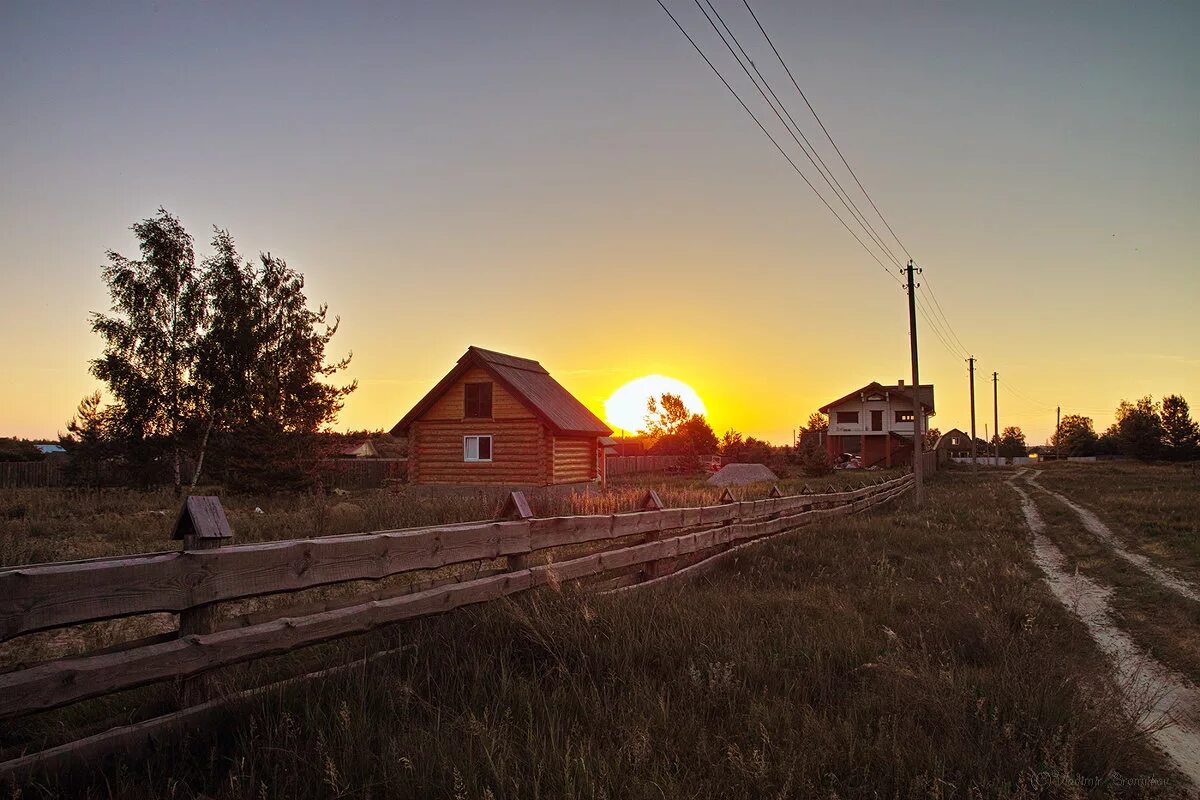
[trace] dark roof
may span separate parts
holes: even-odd
[[[821,413],[828,413],[830,409],[847,401],[855,399],[860,395],[879,392],[898,396],[911,402],[913,398],[911,391],[911,385],[884,385],[873,381],[865,386],[823,406],[817,410]],[[922,401],[921,405],[928,410],[930,414],[935,413],[934,404],[934,386],[930,384],[921,384]]]
[[[965,431],[955,428],[949,430],[940,436],[935,445],[935,449],[942,449],[944,444],[946,448],[953,448],[957,450],[970,450],[971,438]],[[958,445],[952,445],[951,438],[957,434],[965,440]]]
[[[419,417],[471,367],[482,367],[555,430],[559,434],[611,435],[611,429],[607,426],[563,387],[536,361],[471,346],[454,367],[391,431],[393,435],[404,435],[413,421]]]

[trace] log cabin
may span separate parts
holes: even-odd
[[[605,450],[600,440],[613,432],[551,376],[537,361],[471,346],[452,370],[418,402],[390,432],[395,436],[408,436],[408,482],[422,484],[533,486],[603,482],[605,477]]]

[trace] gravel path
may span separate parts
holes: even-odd
[[[1033,538],[1034,558],[1052,592],[1064,606],[1079,618],[1112,664],[1127,710],[1141,729],[1148,730],[1156,743],[1191,781],[1193,791],[1200,791],[1200,690],[1184,677],[1164,666],[1139,647],[1128,634],[1114,624],[1109,601],[1112,589],[1077,573],[1070,573],[1065,555],[1045,534],[1045,523],[1029,495],[1014,482],[1023,470],[1007,480],[1020,496],[1023,514]]]

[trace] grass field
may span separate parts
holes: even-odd
[[[0,489],[0,566],[178,549],[169,537],[181,502],[169,491],[46,489]],[[196,494],[220,494],[237,542],[265,541],[488,519],[494,515],[505,494],[501,489],[440,489],[402,486],[395,489],[353,491],[331,495],[291,494],[263,495],[225,494],[217,489],[200,490]],[[534,489],[526,492],[536,516],[633,511],[648,488],[656,489],[668,507],[716,505],[723,489],[707,486],[702,478],[647,474],[623,476],[611,482],[607,490]],[[791,478],[777,481],[782,491],[794,495],[806,487],[814,491],[834,491],[900,475],[901,469],[874,471],[841,471],[816,479]],[[747,500],[768,497],[772,483],[736,488],[737,498]]]
[[[1066,493],[1079,502],[1102,514],[1107,523],[1137,551],[1166,566],[1200,580],[1200,465],[1146,465],[1134,462],[1107,462],[1092,464],[1052,463],[1039,472],[1041,484],[1050,489]]]
[[[67,787],[50,777],[21,796],[224,798],[704,798],[757,797],[887,798],[1184,797],[1184,782],[1125,715],[1103,659],[1081,625],[1049,595],[1032,563],[1016,497],[997,475],[951,470],[931,481],[926,511],[885,509],[866,516],[836,519],[760,544],[695,581],[604,597],[546,590],[512,601],[475,607],[326,648],[325,659],[344,659],[389,646],[403,650],[346,674],[233,708],[224,723],[144,760],[101,765],[82,785]]]

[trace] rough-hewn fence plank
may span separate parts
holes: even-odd
[[[529,522],[486,522],[408,530],[238,545],[203,551],[189,551],[36,565],[0,570],[0,640],[39,630],[151,612],[178,612],[197,605],[264,594],[292,591],[351,580],[378,579],[401,573],[529,551]]]

